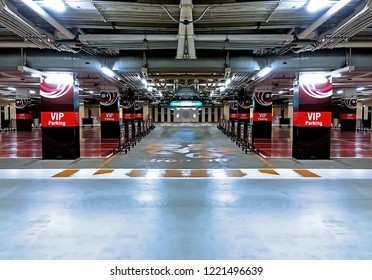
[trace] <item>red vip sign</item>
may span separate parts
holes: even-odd
[[[141,113],[136,113],[135,116],[136,119],[143,119],[143,114]]]
[[[16,120],[30,120],[32,119],[32,115],[29,113],[17,113],[16,116]]]
[[[356,120],[356,114],[352,113],[343,113],[341,114],[340,115],[340,119],[343,120]]]
[[[79,112],[41,112],[41,126],[44,127],[72,127],[79,126]]]
[[[229,116],[230,119],[234,119],[237,118],[237,114],[235,113],[230,113]]]
[[[120,119],[120,114],[118,113],[114,113],[110,112],[112,113],[101,113],[101,121],[109,121],[118,122]]]
[[[253,120],[254,122],[261,121],[272,121],[272,114],[270,113],[254,113],[253,116]]]
[[[242,120],[246,120],[250,119],[250,114],[248,113],[238,113],[237,115],[237,119]]]
[[[136,114],[134,113],[123,113],[123,120],[134,120],[136,118]]]
[[[332,113],[330,112],[294,112],[293,115],[293,120],[294,126],[301,127],[331,127]]]

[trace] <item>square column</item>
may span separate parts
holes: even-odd
[[[262,138],[271,139],[272,131],[272,96],[271,92],[255,92],[253,102],[253,138]]]
[[[341,127],[341,131],[355,131],[356,129],[356,117],[357,103],[357,99],[353,98],[351,99],[342,99],[341,110],[340,117]]]
[[[293,119],[293,142],[292,157],[299,159],[330,159],[330,144],[331,130],[332,114],[331,110],[332,92],[332,83],[330,79],[325,77],[323,73],[300,73],[298,77],[298,83],[294,89],[293,110],[294,108]]]
[[[17,99],[16,100],[16,121],[17,131],[32,131],[32,122],[31,103],[31,99],[27,98],[19,98]]]
[[[133,100],[122,101],[123,115],[123,124],[125,127],[125,133],[126,141],[124,142],[130,143],[135,140],[136,130],[135,132],[136,127],[135,122],[136,118],[135,107],[135,101]]]
[[[237,131],[237,135],[238,139],[242,142],[244,142],[247,134],[247,130],[248,126],[250,123],[250,116],[251,100],[246,100],[242,99],[238,101],[238,105],[237,114],[238,125],[236,129]]]
[[[80,157],[79,109],[79,93],[77,88],[74,84],[74,75],[71,73],[63,73],[49,72],[46,78],[41,78],[40,88],[41,102],[41,115],[42,137],[42,159],[75,159]]]
[[[234,101],[229,101],[229,117],[228,132],[233,135],[236,136],[237,130],[237,119],[238,107],[238,103],[235,99]]]
[[[143,121],[144,115],[143,113],[144,101],[140,101],[136,100],[134,105],[135,109],[135,121],[137,124],[137,135],[141,135],[144,131],[143,126]]]
[[[120,109],[119,111],[120,105],[119,94],[115,91],[101,92],[100,96],[101,120],[101,139],[107,139],[114,138],[119,139],[120,135]]]

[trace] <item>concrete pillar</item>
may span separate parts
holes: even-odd
[[[42,145],[42,159],[75,159],[80,157],[80,134],[79,127],[80,123],[79,114],[79,94],[77,86],[75,86],[73,73],[65,73],[49,72],[47,78],[42,78],[40,84],[41,106]]]
[[[170,123],[171,121],[171,108],[169,107],[166,108],[167,112],[167,120],[166,121]]]
[[[31,99],[27,98],[17,98],[15,103],[16,111],[16,123],[17,131],[32,131],[32,122],[31,103]]]
[[[158,116],[158,109],[160,108],[156,107],[153,107],[153,110],[155,110],[154,121],[156,123],[160,122],[159,121]]]
[[[120,106],[119,93],[116,91],[108,91],[106,92],[101,92],[100,100],[101,110],[101,138],[103,139],[114,138],[119,139],[120,135],[120,126],[121,122],[120,115]]]
[[[356,117],[357,103],[357,99],[355,98],[348,98],[346,99],[342,99],[341,109],[340,118],[341,127],[341,131],[355,131],[356,127],[356,123],[357,115]]]
[[[254,92],[253,109],[253,126],[252,131],[253,135],[253,139],[258,138],[263,138],[270,139],[272,132],[272,101],[271,92]]]
[[[294,103],[290,102],[288,104],[287,118],[291,119],[290,120],[290,124],[292,127],[293,123],[293,104]]]
[[[205,107],[203,107],[201,112],[202,114],[202,121],[203,123],[206,122],[205,115]]]
[[[323,73],[313,74],[315,73],[300,73],[298,76],[298,82],[294,89],[293,128],[293,142],[292,157],[299,159],[330,159],[330,140],[332,117],[331,107],[332,103],[332,85],[330,78],[326,78]]]
[[[165,122],[165,108],[163,107],[160,108],[161,112],[161,122]]]
[[[212,113],[213,107],[209,107],[208,110],[208,121],[209,123],[212,122]]]

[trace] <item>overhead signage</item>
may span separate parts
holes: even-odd
[[[171,101],[170,104],[171,107],[199,107],[203,105],[201,101],[189,101],[184,100],[180,101]]]

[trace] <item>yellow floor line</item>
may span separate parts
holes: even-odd
[[[143,177],[154,178],[212,178],[217,176],[213,171],[204,169],[200,170],[196,169],[191,170],[185,169],[161,169],[154,171],[155,170],[150,171],[146,170],[132,170],[128,173],[126,175],[130,177],[135,177],[139,178]],[[228,177],[243,177],[247,175],[241,171],[237,169],[238,170],[221,170],[223,176]]]
[[[268,167],[273,168],[275,167],[269,162],[261,156],[254,153],[253,154],[253,155],[267,165]]]
[[[79,171],[79,169],[67,169],[69,170],[65,170],[52,176],[52,177],[56,177],[61,178],[66,177],[64,178],[70,177]]]
[[[103,167],[107,165],[105,164],[107,164],[114,159],[120,154],[118,153],[113,155],[112,156],[99,165],[98,168],[102,168]]]
[[[268,169],[259,169],[259,172],[264,174],[279,175],[281,175],[275,171],[276,170]]]
[[[111,169],[102,169],[97,171],[92,175],[98,175],[109,174],[113,172],[115,170]]]
[[[304,169],[294,169],[293,171],[302,176],[303,177],[310,177],[319,178],[320,176],[308,170]]]

